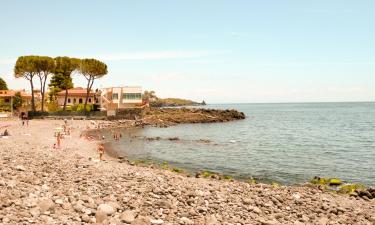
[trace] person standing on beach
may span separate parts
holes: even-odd
[[[104,149],[104,145],[105,144],[101,143],[98,148],[99,157],[100,161],[101,161],[105,160],[103,158],[104,152],[105,150]]]
[[[57,140],[57,148],[60,149],[61,143],[61,134],[59,131],[57,134],[57,138],[56,136]]]

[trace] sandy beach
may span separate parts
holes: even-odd
[[[173,172],[155,168],[133,166],[126,163],[119,163],[117,159],[105,156],[106,162],[98,162],[97,141],[90,141],[80,138],[80,134],[90,125],[90,121],[67,121],[72,128],[71,137],[67,137],[62,140],[62,149],[52,149],[55,142],[54,129],[63,125],[63,120],[31,120],[28,126],[22,126],[20,121],[1,121],[1,125],[6,125],[11,136],[0,139],[1,150],[0,165],[0,224],[131,224],[135,225],[154,224],[200,224],[204,225],[227,224],[257,225],[288,224],[315,224],[319,225],[332,224],[361,224],[368,225],[375,224],[375,201],[328,193],[312,187],[279,187],[263,184],[250,184],[238,181],[215,180],[189,177]]]

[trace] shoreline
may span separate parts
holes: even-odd
[[[295,187],[283,186],[277,187],[265,184],[251,184],[242,182],[188,177],[167,170],[129,165],[107,157],[105,163],[92,160],[98,158],[96,151],[98,141],[88,141],[79,137],[91,121],[74,121],[72,135],[62,141],[63,150],[53,150],[52,146],[55,141],[53,137],[54,127],[63,125],[63,121],[49,120],[31,120],[29,127],[22,127],[19,121],[8,121],[10,135],[8,139],[0,139],[2,147],[0,191],[0,224],[63,224],[111,224],[199,224],[206,225],[238,223],[243,224],[334,224],[338,222],[349,224],[374,224],[375,199],[367,201],[343,195],[328,193],[312,187]]]
[[[235,176],[232,175],[198,167],[194,168],[187,168],[183,165],[175,164],[169,161],[138,157],[131,158],[124,152],[113,147],[109,147],[108,143],[114,144],[118,143],[110,136],[104,140],[102,140],[106,145],[107,151],[110,157],[122,163],[126,163],[143,167],[147,167],[173,171],[188,177],[205,178],[209,178],[219,180],[235,180],[241,182],[265,184],[280,186],[293,186],[297,187],[306,186],[310,186],[314,184],[314,176],[298,183],[287,184],[264,177],[245,176],[241,175]],[[337,179],[342,182],[341,186],[329,186],[329,183],[319,184],[324,188],[330,190],[336,190],[340,191],[342,185],[345,189],[347,185],[357,185],[365,187],[373,187],[375,184],[365,185],[361,183],[354,183],[343,180],[339,177],[319,177],[328,180],[333,179]],[[131,138],[139,140],[145,144],[155,141],[185,141],[175,136],[160,138],[162,137],[133,136],[130,134]],[[88,132],[100,132],[104,130],[111,133],[117,129],[124,129],[129,131],[129,129],[136,128],[142,129],[146,127],[151,127],[151,125],[141,126],[134,126],[131,124],[116,127],[116,125],[109,128],[93,129]],[[200,139],[198,140],[187,140],[191,142],[210,143],[210,140]]]

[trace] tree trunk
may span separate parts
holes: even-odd
[[[67,100],[68,94],[68,89],[65,89],[65,95],[64,102],[63,111],[67,110],[66,109]]]
[[[44,93],[45,85],[46,77],[40,76],[39,77],[40,81],[40,85],[41,99],[41,111],[44,112]]]
[[[32,75],[30,79],[31,91],[31,103],[32,111],[34,112],[36,111],[35,108],[34,92],[33,82],[32,78],[33,79]]]
[[[42,111],[44,106],[45,93],[45,89],[47,78],[47,76],[45,76],[43,82],[43,87],[42,102]]]
[[[90,76],[89,80],[88,78],[87,90],[86,97],[84,105],[84,111],[86,114],[87,110],[86,108],[89,95],[94,79]]]

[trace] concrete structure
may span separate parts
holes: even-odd
[[[123,87],[117,87],[105,88],[101,90],[101,95],[100,100],[101,110],[110,110],[130,108],[134,108],[143,107],[142,94],[142,88],[139,86],[127,86]]]
[[[77,88],[73,88],[68,90],[67,104],[65,105],[70,106],[71,106],[79,104],[84,104],[86,99],[87,91],[87,89],[86,88],[78,87]],[[58,92],[57,97],[58,105],[62,107],[64,105],[65,95],[65,89],[64,91]],[[96,97],[94,92],[90,91],[89,96],[87,103],[89,105],[99,103],[99,101]]]

